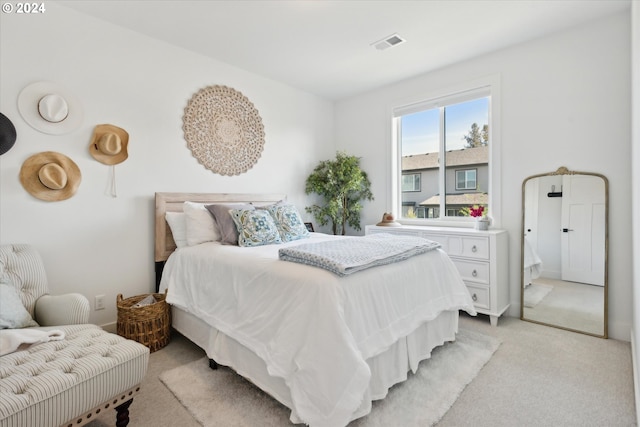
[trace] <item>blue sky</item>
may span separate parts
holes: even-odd
[[[434,109],[407,115],[402,117],[402,156],[435,152],[439,151],[438,129],[439,125],[439,109]],[[465,141],[462,137],[467,134],[475,121],[482,129],[483,124],[488,124],[488,108],[489,98],[481,98],[479,99],[452,105],[446,107],[446,150],[464,149]]]

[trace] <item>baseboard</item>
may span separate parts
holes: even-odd
[[[636,413],[637,423],[640,427],[640,394],[639,390],[640,386],[640,372],[638,371],[638,367],[636,363],[637,359],[637,351],[634,338],[634,332],[632,327],[631,332],[631,340],[630,338],[632,357],[632,368],[634,384],[634,390]]]
[[[101,328],[108,332],[112,333],[116,333],[117,331],[117,322],[113,322],[101,325],[100,326]]]

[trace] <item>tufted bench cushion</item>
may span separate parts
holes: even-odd
[[[81,414],[88,412],[117,395],[141,383],[147,370],[149,349],[138,343],[107,332],[95,325],[84,324],[42,328],[46,330],[57,329],[65,331],[65,340],[43,343],[0,357],[0,427],[47,426],[60,426]]]

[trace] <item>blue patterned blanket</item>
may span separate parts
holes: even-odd
[[[303,244],[279,250],[279,256],[281,260],[296,262],[326,269],[340,276],[345,276],[369,268],[401,261],[411,257],[441,247],[439,243],[416,236],[402,236],[382,233],[358,237],[353,237],[337,240]]]

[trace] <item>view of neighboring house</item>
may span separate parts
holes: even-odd
[[[483,206],[488,206],[489,154],[489,148],[486,144],[481,146],[445,152],[446,167],[445,171],[446,205],[446,216],[467,216],[469,207],[474,205]],[[435,218],[439,217],[440,204],[439,183],[439,154],[436,152],[402,157],[402,217]]]

